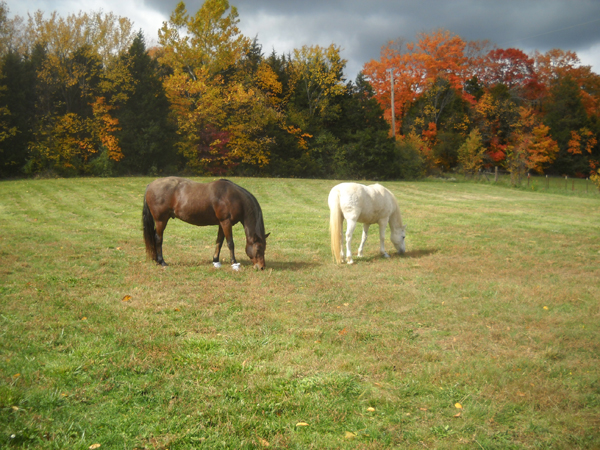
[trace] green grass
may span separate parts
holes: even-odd
[[[499,173],[497,179],[494,173],[489,173],[479,173],[474,176],[467,176],[455,173],[445,175],[446,178],[453,178],[457,181],[464,181],[481,183],[514,188],[530,191],[535,191],[563,195],[593,198],[600,198],[600,189],[588,178],[584,178],[557,176],[548,176],[531,174],[530,177],[524,176],[520,179],[516,178],[513,185],[510,174],[506,173]]]
[[[269,238],[265,272],[255,272],[244,254],[243,229],[238,224],[233,231],[242,272],[210,265],[217,230],[171,221],[165,232],[164,255],[170,267],[163,269],[146,260],[141,231],[142,194],[150,178],[0,181],[0,448],[87,449],[98,443],[101,449],[282,448],[301,449],[462,448],[481,449],[600,448],[600,224],[600,198],[504,188],[483,183],[425,182],[384,182],[396,194],[407,226],[407,254],[386,260],[378,256],[377,227],[373,228],[364,255],[354,266],[335,266],[329,248],[327,196],[334,180],[233,179],[254,193],[262,206]],[[360,236],[356,230],[353,247],[355,253]]]

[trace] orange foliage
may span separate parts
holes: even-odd
[[[308,149],[308,145],[306,139],[308,138],[312,138],[313,136],[307,133],[302,133],[302,129],[292,126],[284,126],[284,128],[287,132],[295,137],[298,141],[298,147],[302,149]]]
[[[586,128],[582,128],[581,130],[577,131],[571,131],[571,138],[568,143],[568,152],[572,154],[582,154],[584,151],[591,155],[592,149],[596,146],[597,140],[594,136],[592,132]]]
[[[576,53],[571,51],[565,51],[558,49],[553,49],[543,54],[535,51],[534,55],[536,70],[540,83],[548,89],[555,81],[566,76],[571,77],[581,89],[582,101],[587,114],[590,115],[600,116],[600,98],[598,94],[600,91],[600,76],[592,71],[590,66],[586,66],[582,65]]]
[[[437,136],[437,127],[435,123],[431,122],[428,125],[428,129],[422,132],[423,140],[428,143],[429,146],[432,147],[435,145]]]
[[[374,89],[376,97],[386,113],[387,117],[391,116],[390,111],[391,95],[388,69],[394,68],[394,109],[397,118],[401,121],[409,105],[421,96],[439,77],[447,80],[452,88],[462,93],[462,88],[465,81],[473,75],[473,65],[479,66],[478,54],[481,47],[476,43],[467,43],[458,36],[441,29],[429,34],[423,33],[419,34],[417,42],[408,43],[405,50],[396,42],[390,42],[382,48],[380,59],[367,62],[364,67],[363,71]]]
[[[523,168],[534,170],[539,173],[543,173],[543,168],[554,161],[559,150],[557,142],[552,139],[549,135],[550,128],[539,122],[532,109],[528,108],[520,108],[520,113],[521,119],[519,125],[519,129],[514,134],[513,138],[514,144],[511,164],[515,167],[519,166]]]
[[[98,97],[92,105],[93,112],[96,122],[95,130],[101,145],[105,147],[109,158],[115,161],[121,160],[124,156],[119,145],[119,142],[114,133],[120,130],[118,119],[111,116],[110,112],[113,108],[113,106],[106,104],[104,97]]]

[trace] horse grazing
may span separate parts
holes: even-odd
[[[378,223],[380,234],[380,252],[385,258],[390,257],[384,248],[385,232],[388,222],[391,230],[391,240],[399,253],[405,253],[405,229],[396,199],[389,190],[378,184],[367,186],[355,183],[343,183],[332,187],[328,199],[330,214],[331,249],[336,262],[344,262],[344,251],[342,245],[342,229],[344,218],[347,222],[346,239],[346,258],[348,264],[352,264],[351,245],[352,235],[358,221],[363,224],[362,240],[358,250],[358,256],[362,257],[363,248],[367,238],[368,230],[371,224]]]
[[[243,225],[246,236],[246,253],[256,269],[264,270],[265,266],[264,256],[268,234],[265,234],[262,211],[258,201],[250,192],[228,180],[219,180],[208,183],[199,183],[176,177],[168,177],[153,181],[147,186],[144,198],[142,218],[144,237],[147,255],[154,261],[163,266],[167,265],[164,260],[162,251],[163,235],[169,218],[177,218],[191,224],[199,226],[219,225],[213,261],[214,267],[220,267],[219,257],[222,245],[225,238],[231,254],[232,267],[238,271],[240,266],[235,257],[232,227],[240,221]]]

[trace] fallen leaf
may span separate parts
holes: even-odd
[[[271,444],[267,441],[261,438],[258,438],[259,443],[264,447],[269,447],[270,445]]]
[[[346,306],[349,306],[349,303],[345,303],[342,305]]]
[[[453,417],[457,418],[461,416],[461,415],[460,411],[459,413],[455,414]]]
[[[347,334],[347,330],[348,329],[344,328],[338,332],[340,334],[338,335],[343,335]]]
[[[17,378],[20,377],[21,374],[19,373],[17,373],[13,375],[13,378]]]
[[[548,310],[549,309],[548,306],[544,306],[543,308],[544,310]]]
[[[83,316],[85,317],[81,317],[83,318],[80,320],[85,321],[87,320],[87,317]]]
[[[368,406],[367,411],[372,412],[376,411],[375,410],[375,408],[373,407],[369,407]]]
[[[353,439],[357,436],[356,434],[352,432],[346,431],[345,434],[345,439]]]
[[[425,408],[418,408],[422,411],[426,411],[429,409]]]
[[[97,448],[101,447],[101,444],[95,443],[97,444],[93,444],[88,448],[91,450],[97,449]]]
[[[14,411],[18,411],[20,409],[16,406],[12,406],[12,408]]]
[[[463,409],[462,405],[459,403],[455,403],[455,408],[459,409]]]
[[[126,302],[131,300],[133,298],[129,295],[125,295],[122,299],[123,302]]]
[[[522,397],[526,396],[526,394],[521,392],[517,392],[517,395]]]
[[[300,427],[309,426],[309,424],[305,422],[298,422],[296,425],[296,427]]]
[[[116,247],[116,250],[120,250],[123,248],[121,247]]]

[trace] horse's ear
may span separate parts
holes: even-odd
[[[269,237],[271,233],[267,233],[265,236],[265,241],[266,239],[267,238]]]

